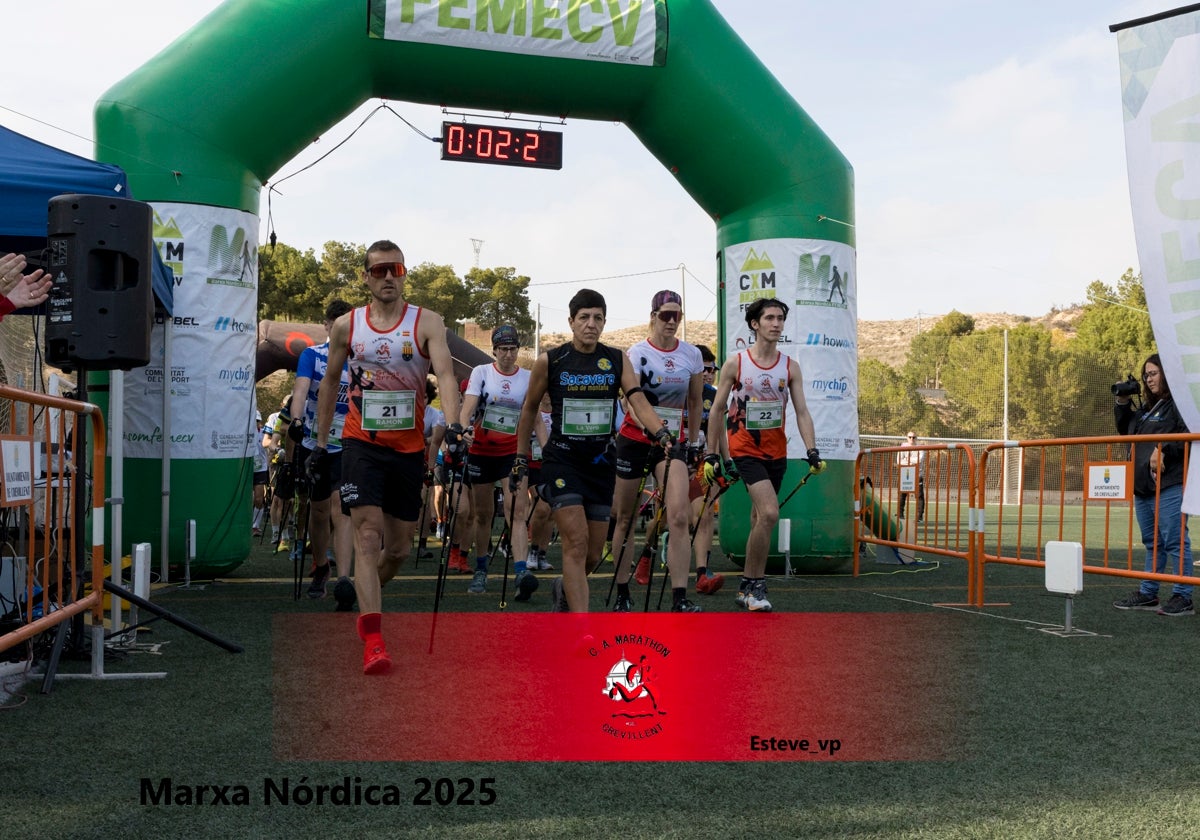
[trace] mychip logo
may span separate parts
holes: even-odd
[[[820,395],[822,399],[837,401],[844,400],[849,387],[849,381],[845,375],[834,379],[816,379],[812,381],[810,387],[814,393]]]

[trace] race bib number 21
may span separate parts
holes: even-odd
[[[410,430],[415,428],[415,409],[416,395],[414,391],[379,391],[367,390],[362,392],[362,428],[368,431],[391,431]]]

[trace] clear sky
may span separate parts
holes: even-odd
[[[1035,314],[1083,300],[1086,286],[1098,278],[1113,285],[1126,268],[1137,267],[1127,191],[1116,38],[1107,26],[1185,4],[1139,0],[908,0],[714,0],[715,6],[851,162],[855,170],[860,318],[874,320],[958,311]],[[451,263],[461,275],[474,263],[473,239],[481,240],[480,265],[510,265],[533,279],[530,293],[548,331],[565,326],[567,300],[578,282],[607,294],[611,329],[645,322],[653,290],[685,285],[688,313],[695,319],[715,318],[715,226],[623,125],[572,120],[565,126],[565,168],[559,173],[441,162],[436,148],[388,113],[379,113],[324,163],[280,186],[271,208],[280,241],[319,251],[325,241],[397,240],[411,262]],[[8,0],[1,5],[7,44],[0,65],[0,124],[78,154],[92,157],[92,106],[102,93],[219,5],[211,0]],[[344,139],[379,101],[358,108],[276,176],[288,175]],[[393,107],[430,136],[440,133],[441,109],[394,102]]]

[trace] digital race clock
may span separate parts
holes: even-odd
[[[477,124],[444,122],[441,141],[441,159],[559,170],[562,166],[562,132]]]

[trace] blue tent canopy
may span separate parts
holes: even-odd
[[[42,246],[47,238],[48,204],[50,199],[60,194],[86,194],[130,198],[126,174],[117,166],[93,161],[47,145],[0,126],[0,251],[29,250]],[[174,281],[172,272],[162,263],[156,249],[152,274],[152,287],[159,304],[169,314],[172,310]]]

